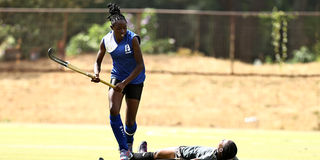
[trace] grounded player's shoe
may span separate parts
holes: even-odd
[[[130,160],[130,157],[131,159],[133,155],[132,154],[129,150],[122,149],[120,152],[120,160]]]
[[[127,143],[128,147],[128,149],[131,153],[132,151],[133,143]]]
[[[138,152],[141,153],[147,152],[147,142],[146,141],[142,141],[139,147]]]

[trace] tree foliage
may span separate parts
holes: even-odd
[[[320,7],[320,1],[308,0],[272,0],[268,1],[246,0],[203,0],[199,1],[189,0],[138,0],[134,1],[130,0],[93,0],[89,1],[79,0],[59,0],[55,1],[39,0],[0,0],[0,7],[33,8],[106,8],[107,3],[114,2],[118,4],[123,8],[146,8],[179,9],[212,10],[225,11],[229,10],[236,11],[271,11],[275,7],[282,11],[319,11]],[[33,49],[33,46],[39,46],[40,50],[44,51],[51,46],[56,44],[63,36],[63,22],[66,16],[62,13],[51,14],[45,13],[0,13],[0,20],[1,29],[0,34],[0,42],[6,40],[9,36],[14,38],[16,45],[20,46],[23,53],[28,56],[29,51]],[[218,52],[225,53],[229,51],[225,48],[218,50],[212,45],[219,41],[228,39],[229,31],[226,24],[224,28],[220,25],[228,22],[229,17],[205,17],[207,22],[200,22],[203,24],[194,25],[194,21],[189,19],[197,19],[192,14],[175,20],[181,21],[185,25],[174,28],[171,26],[166,27],[171,30],[170,34],[179,36],[178,32],[182,31],[184,39],[181,41],[176,41],[175,45],[188,46],[193,46],[195,30],[199,28],[208,32],[201,34],[201,39],[205,40],[200,44],[200,48],[206,52],[210,52],[214,56],[219,54],[212,52]],[[274,33],[278,32],[276,30],[280,22],[285,33],[282,33],[282,42],[279,43],[282,47],[275,50],[276,54],[283,58],[290,57],[290,53],[295,49],[299,49],[304,44],[313,51],[318,52],[319,49],[312,48],[319,48],[319,39],[319,22],[307,17],[303,22],[309,25],[302,26],[302,21],[295,20],[290,24],[278,16],[272,24]],[[265,34],[270,31],[260,31],[264,29],[268,29],[269,25],[262,26],[261,21],[248,19],[237,19],[237,26],[236,37],[241,37],[241,44],[240,39],[236,39],[236,55],[240,55],[247,46],[251,44],[252,51],[247,51],[246,53],[270,54],[270,42],[266,45],[266,41],[271,41],[271,34]],[[91,14],[68,14],[68,27],[67,42],[71,41],[73,36],[88,30],[94,22],[100,25],[105,24],[106,18],[106,14],[94,14],[94,18]],[[162,15],[157,15],[157,24],[166,26],[167,20],[172,21],[172,20]],[[286,42],[286,35],[295,34],[297,40],[301,40],[301,44],[294,42]],[[247,28],[248,24],[255,27],[259,25],[262,29],[255,30],[251,30],[251,34],[242,34]],[[159,36],[159,31],[150,33],[153,39],[167,39],[172,37],[163,37]],[[293,26],[301,26],[301,32],[287,31]],[[273,42],[277,42],[280,34],[273,34]],[[264,42],[255,42],[258,36]],[[256,54],[249,58],[257,58]],[[277,53],[282,49],[281,56]],[[215,29],[213,30],[207,26],[211,26]],[[288,45],[288,49],[282,48]],[[86,38],[79,36],[78,39]]]
[[[283,11],[278,11],[277,8],[274,8],[272,15],[272,24],[273,28],[272,31],[272,35],[273,41],[272,39],[272,44],[274,48],[275,57],[277,61],[277,62],[282,63],[287,57],[287,51],[288,33],[288,18]]]

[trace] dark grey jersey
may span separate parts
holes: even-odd
[[[180,146],[177,151],[176,153],[176,157],[178,158],[187,159],[193,159],[210,160],[217,160],[217,156],[216,155],[217,149],[213,147],[194,146]],[[238,158],[236,157],[232,159],[234,160],[238,160]]]
[[[177,158],[189,159],[193,159],[210,160],[217,160],[216,153],[216,148],[212,147],[194,146],[180,146],[177,152]]]

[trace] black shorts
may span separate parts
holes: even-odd
[[[142,83],[138,84],[129,84],[124,88],[122,92],[126,97],[127,98],[131,99],[135,99],[140,100],[141,98],[141,96],[144,84]],[[111,84],[115,85],[120,82],[121,82],[120,80],[112,78],[110,81]],[[111,88],[112,87],[109,87],[109,91]]]

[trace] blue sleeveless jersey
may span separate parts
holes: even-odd
[[[108,34],[104,36],[102,40],[105,46],[107,52],[111,55],[113,62],[113,68],[111,72],[111,78],[115,78],[121,81],[125,79],[129,76],[136,66],[137,64],[134,57],[134,51],[132,45],[132,41],[134,37],[138,37],[140,43],[140,37],[133,32],[129,30],[127,30],[127,32],[125,36],[121,42],[119,43],[116,42],[113,31],[110,31]],[[134,79],[129,83],[131,84],[136,84],[143,83],[145,79],[145,69],[143,69],[139,75]]]

